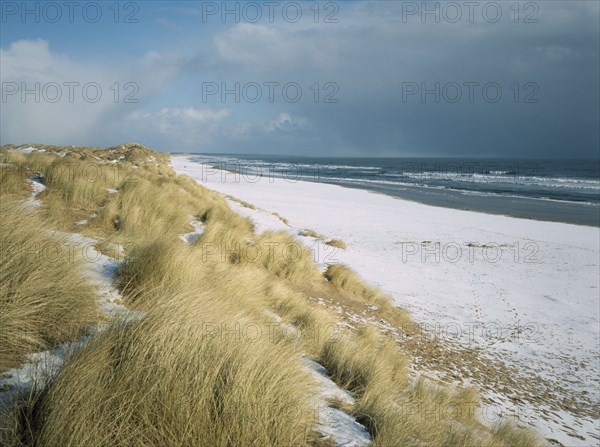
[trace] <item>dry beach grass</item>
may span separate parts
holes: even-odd
[[[181,445],[250,446],[317,445],[330,442],[315,434],[315,385],[307,374],[301,357],[310,357],[321,363],[339,386],[352,392],[357,403],[345,409],[368,428],[376,446],[424,445],[531,446],[542,445],[535,434],[506,425],[488,429],[472,413],[447,411],[435,418],[423,417],[444,408],[476,407],[477,392],[417,378],[409,372],[410,354],[371,324],[348,328],[334,309],[315,304],[311,297],[332,295],[350,302],[374,306],[381,316],[398,325],[411,320],[409,315],[347,267],[332,264],[323,275],[315,264],[309,250],[288,233],[272,232],[257,233],[251,221],[233,212],[222,196],[169,169],[165,156],[135,144],[106,149],[62,148],[47,147],[42,171],[47,188],[41,195],[41,213],[53,219],[22,228],[16,220],[7,219],[7,231],[28,232],[26,238],[49,238],[41,229],[53,226],[90,235],[102,242],[129,244],[126,258],[118,270],[116,281],[128,307],[145,312],[143,318],[132,321],[116,319],[70,357],[58,375],[16,399],[10,411],[3,415],[2,444],[20,446],[170,446]],[[45,291],[59,273],[70,303],[94,303],[87,287],[71,290],[71,283],[82,283],[75,270],[53,265],[53,270],[40,270],[29,290],[40,304],[54,303]],[[24,175],[11,177],[6,190],[19,192],[19,181],[33,172],[25,166],[30,155],[2,149],[3,158],[13,157],[12,166],[23,166]],[[16,327],[22,320],[40,329],[45,324],[40,320],[3,312],[14,293],[2,288],[3,323]],[[90,323],[89,306],[76,306],[78,314],[59,311],[60,317],[77,321],[79,330]],[[189,230],[191,220],[202,221],[202,235],[190,244],[178,237]],[[11,276],[29,276],[24,262],[10,255]],[[22,354],[39,348],[35,343],[14,348]],[[68,160],[94,168],[67,170]],[[2,225],[17,205],[2,209]],[[75,225],[74,218],[90,222],[83,227]],[[94,169],[94,183],[88,180],[90,169]],[[50,155],[66,152],[71,156]]]
[[[44,232],[44,221],[13,199],[2,193],[0,200],[0,304],[0,371],[23,361],[23,355],[30,352],[44,350],[61,342],[72,339],[84,332],[87,327],[96,322],[98,313],[93,288],[86,283],[81,270],[81,261],[64,238]]]

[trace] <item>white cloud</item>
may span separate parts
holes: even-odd
[[[116,135],[110,131],[118,127],[124,117],[139,108],[143,100],[150,98],[163,88],[167,81],[177,74],[178,65],[152,50],[138,60],[124,66],[105,64],[101,66],[79,63],[62,54],[54,53],[46,40],[33,40],[21,40],[14,42],[7,48],[0,48],[0,76],[2,83],[2,116],[0,124],[2,144],[11,143],[38,142],[52,144],[115,144],[132,138],[130,134]]]
[[[306,127],[308,123],[307,119],[301,118],[292,118],[289,113],[281,112],[276,118],[267,122],[264,127],[265,130],[270,133],[289,132],[302,129]]]
[[[143,135],[146,140],[151,142],[150,147],[157,144],[161,147],[176,147],[180,149],[190,150],[212,144],[222,135],[222,126],[224,122],[232,113],[227,109],[213,110],[208,108],[198,109],[191,107],[185,108],[164,108],[156,112],[134,112],[127,117],[123,124],[131,132],[136,135]]]

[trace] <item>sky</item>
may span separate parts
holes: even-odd
[[[61,145],[108,146],[134,141],[160,151],[335,156],[512,157],[535,158],[598,158],[600,154],[600,5],[599,1],[454,1],[370,1],[248,2],[194,1],[84,2],[0,2],[1,144],[43,143]]]

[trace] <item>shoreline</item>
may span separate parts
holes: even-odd
[[[509,366],[503,392],[474,376],[465,378],[479,385],[487,398],[506,409],[514,405],[523,418],[519,421],[537,425],[547,437],[568,445],[587,445],[600,439],[593,403],[600,393],[597,383],[598,337],[598,290],[597,265],[599,236],[595,227],[527,219],[428,205],[363,189],[313,182],[287,182],[277,178],[272,182],[223,182],[210,177],[202,185],[258,207],[254,209],[229,201],[235,211],[252,219],[260,230],[282,230],[298,236],[298,229],[310,228],[329,237],[344,240],[349,249],[336,252],[340,261],[392,296],[396,304],[409,310],[418,322],[440,325],[443,336],[469,348],[480,349],[493,365]],[[522,329],[534,323],[536,339],[523,341],[499,336],[470,337],[473,324],[484,332],[498,322],[505,329]],[[177,172],[199,179],[199,165],[186,157],[172,156],[171,165]],[[460,246],[464,252],[458,261],[449,259],[450,249]],[[523,393],[524,401],[518,405],[512,400],[511,386],[515,396]],[[448,335],[449,328],[463,328],[457,338]],[[272,213],[277,213],[290,221],[288,226]],[[491,259],[493,251],[501,254],[498,260]],[[561,404],[561,399],[570,401],[568,405]],[[498,398],[507,393],[508,399]]]
[[[361,180],[357,177],[354,182],[328,175],[317,181],[312,175],[301,174],[290,176],[269,169],[264,178],[262,172],[264,167],[259,166],[257,172],[226,167],[225,162],[210,161],[206,154],[172,154],[176,156],[196,157],[214,171],[223,171],[242,178],[252,183],[252,178],[269,179],[280,179],[289,183],[306,182],[339,186],[352,189],[364,190],[432,206],[533,220],[572,224],[582,226],[600,227],[600,204],[576,201],[489,192],[484,191],[455,189],[448,187],[404,184],[390,185],[379,184],[371,180]]]
[[[499,209],[486,203],[491,197],[470,195],[471,199],[477,201],[476,208],[471,208],[458,203],[454,204],[450,203],[467,195],[462,193],[453,191],[444,191],[438,200],[428,198],[424,188],[404,188],[407,194],[396,191],[366,187],[346,183],[318,182],[328,184],[336,185],[347,188],[364,190],[390,197],[430,206],[465,211],[536,221],[567,224],[587,227],[600,228],[600,208],[579,204],[575,202],[563,202],[558,206],[565,207],[566,214],[561,215],[562,219],[547,215],[543,209],[546,202],[556,206],[559,201],[551,200],[545,202],[541,199],[531,199],[522,197],[502,196],[496,196],[492,199],[497,202],[511,202],[503,209]],[[508,205],[522,207],[517,211],[512,211],[508,209]],[[538,210],[532,211],[528,206],[532,205]],[[530,216],[533,211],[535,216]],[[570,209],[571,213],[566,211]]]

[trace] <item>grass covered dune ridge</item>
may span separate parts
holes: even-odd
[[[0,293],[2,308],[0,315],[0,370],[21,363],[23,354],[43,350],[59,341],[72,338],[82,333],[88,325],[92,324],[99,318],[92,287],[86,283],[77,259],[62,255],[68,250],[65,238],[42,231],[43,221],[40,217],[27,211],[17,200],[2,195],[0,203]]]
[[[335,446],[335,436],[325,430],[317,401],[324,400],[365,427],[374,446],[536,446],[545,444],[534,432],[507,421],[490,428],[477,419],[478,391],[442,383],[410,373],[411,356],[400,343],[368,321],[350,325],[332,308],[315,303],[315,298],[326,297],[358,307],[372,305],[379,320],[399,327],[411,317],[344,265],[331,265],[322,274],[308,249],[287,232],[257,232],[252,222],[231,210],[223,196],[174,171],[168,165],[169,157],[134,143],[108,148],[63,147],[38,145],[0,147],[1,253],[0,299],[2,331],[0,369],[8,373],[31,353],[52,348],[87,335],[59,369],[36,380],[34,386],[2,390],[9,398],[0,418],[0,445],[13,446]],[[116,271],[109,281],[120,293],[124,311],[107,315],[98,307],[99,291],[85,274],[90,260],[79,254],[50,263],[27,244],[64,244],[73,233],[93,239],[97,250],[115,258]],[[336,386],[351,394],[352,402],[340,402],[322,394],[307,365],[308,358],[323,366]],[[108,247],[125,247],[118,257]],[[194,240],[181,237],[197,230]],[[470,411],[438,411],[450,407]]]

